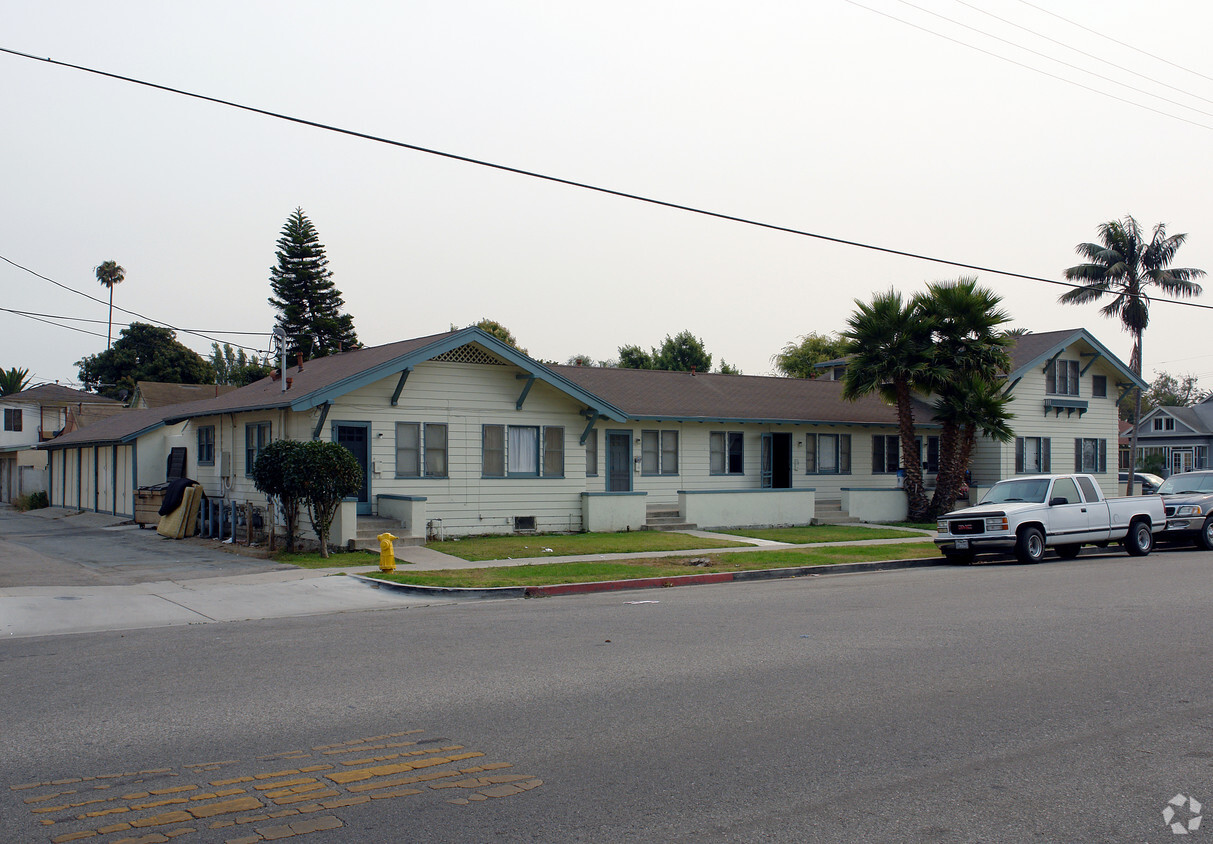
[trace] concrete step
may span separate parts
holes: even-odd
[[[654,523],[650,521],[641,527],[641,530],[654,531],[680,531],[693,530],[697,529],[697,525],[684,522],[664,522]]]
[[[357,550],[371,551],[377,554],[380,550],[380,546],[377,538],[365,539],[361,537],[355,540],[354,547]],[[420,537],[402,537],[393,542],[393,548],[397,551],[402,548],[407,547],[425,545],[425,539]]]

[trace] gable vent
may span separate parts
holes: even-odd
[[[474,344],[466,344],[457,348],[436,356],[430,359],[437,362],[445,362],[500,366],[509,365],[503,361]]]

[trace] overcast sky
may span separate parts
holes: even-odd
[[[1213,270],[1213,218],[1209,199],[1213,121],[1213,4],[1199,1],[1036,3],[1068,21],[1021,0],[798,0],[794,2],[397,2],[14,2],[0,4],[0,46],[443,151],[787,227],[1061,281],[1100,222],[1127,215],[1189,235],[1176,264]],[[713,354],[753,375],[771,372],[771,356],[802,333],[841,330],[857,299],[894,286],[908,295],[962,270],[634,202],[332,133],[1,53],[0,256],[104,300],[93,268],[112,259],[127,269],[114,303],[156,320],[264,349],[273,323],[268,277],[281,227],[297,205],[314,221],[362,343],[372,345],[439,332],[489,317],[506,324],[534,357],[563,361],[575,353],[610,359],[621,344],[659,345],[664,336],[689,328]],[[28,367],[39,381],[75,382],[79,358],[105,349],[105,323],[71,322],[100,338],[0,311],[0,368]],[[1035,331],[1085,327],[1127,363],[1130,339],[1094,307],[1058,306],[1061,287],[981,272],[978,280],[998,290],[1016,325]],[[1145,372],[1193,373],[1213,388],[1209,310],[1158,303],[1145,338]],[[0,307],[105,321],[106,308],[0,261]],[[208,354],[209,340],[179,333],[188,346]],[[115,335],[132,317],[115,311]]]

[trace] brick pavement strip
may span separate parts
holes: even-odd
[[[261,842],[344,826],[330,811],[389,799],[440,793],[429,789],[462,788],[462,799],[445,801],[464,805],[520,793],[543,783],[530,775],[489,774],[513,767],[509,762],[484,762],[480,751],[465,751],[463,745],[430,743],[430,747],[417,747],[418,742],[390,740],[422,731],[352,740],[328,747],[356,758],[333,764],[309,764],[323,748],[289,754],[300,767],[259,773],[251,772],[207,782],[200,778],[221,765],[243,764],[239,761],[90,776],[8,786],[10,791],[87,783],[24,797],[31,821],[47,827],[40,840],[54,844],[95,841],[106,844],[163,844],[198,831],[182,823],[206,821],[205,829],[220,830],[231,826],[235,841]],[[183,776],[199,776],[199,782],[176,785],[169,779]],[[63,826],[102,818],[94,828]],[[368,751],[413,748],[383,755],[371,755]],[[478,759],[480,763],[457,770],[459,761]],[[270,764],[284,754],[256,758]],[[127,780],[123,782],[88,784],[92,781]],[[77,815],[85,806],[96,810]]]

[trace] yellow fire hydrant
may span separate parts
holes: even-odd
[[[379,566],[381,571],[386,572],[392,572],[396,569],[393,542],[398,538],[389,533],[384,533],[377,536],[380,543],[380,559]]]

